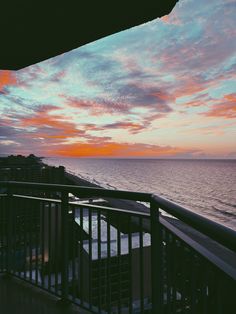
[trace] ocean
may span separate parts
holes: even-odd
[[[236,230],[236,160],[193,160],[171,159],[109,159],[79,158],[60,158],[52,157],[43,159],[46,164],[57,166],[61,165],[65,167],[67,171],[89,181],[99,185],[105,188],[154,193],[173,201],[193,211]]]

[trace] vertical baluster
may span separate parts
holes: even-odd
[[[182,278],[180,272],[180,266],[181,266],[180,262],[181,258],[178,257],[181,256],[181,250],[179,246],[176,244],[178,244],[177,239],[173,234],[172,237],[172,246],[173,254],[175,257],[176,261],[173,266],[173,293],[175,300],[173,309],[175,310],[177,306],[177,310],[179,311],[182,311],[182,303],[181,298],[182,300],[181,282]],[[179,295],[179,300],[178,298]]]
[[[222,290],[222,286],[225,287],[224,282],[225,284],[224,278],[221,277],[223,277],[219,271],[216,271],[216,277],[215,281],[216,291],[215,301],[216,305],[216,309],[215,314],[220,314],[228,312],[227,308],[223,309],[222,305],[224,296],[224,292]],[[231,293],[231,291],[228,292]],[[233,292],[235,293],[235,291]],[[235,294],[234,295],[235,298]],[[235,311],[235,308],[234,309]]]
[[[55,293],[58,294],[58,274],[59,254],[58,254],[59,238],[58,228],[59,222],[59,213],[58,215],[59,208],[58,204],[55,204],[55,245],[55,252],[54,256],[55,260]]]
[[[14,196],[12,200],[13,202],[12,220],[12,270],[14,274],[16,274],[17,264],[19,260],[18,261],[17,250],[17,225],[16,218],[17,214],[16,199]]]
[[[0,210],[1,220],[1,226],[0,230],[1,234],[1,271],[4,271],[5,269],[5,236],[6,232],[5,227],[5,221],[6,203],[6,196],[3,196],[1,199],[1,201],[3,205]]]
[[[133,302],[132,289],[133,281],[132,283],[133,278],[132,273],[132,217],[130,214],[128,218],[129,219],[129,223],[128,240],[128,264],[129,282],[129,313],[132,314],[133,310]]]
[[[162,313],[163,303],[163,294],[162,287],[163,283],[162,278],[162,241],[161,226],[159,220],[159,211],[158,207],[152,199],[150,205],[151,227],[151,253],[152,287],[152,313]]]
[[[6,197],[4,196],[0,199],[2,206],[0,208],[0,220],[1,224],[0,231],[1,236],[0,240],[1,248],[1,257],[0,262],[1,268],[1,272],[4,271],[4,258],[5,254],[4,249],[4,231],[5,233],[4,226],[4,217],[5,205],[5,201]]]
[[[166,306],[167,308],[167,312],[174,313],[176,312],[176,307],[177,303],[176,298],[177,298],[176,285],[176,281],[177,269],[176,264],[177,264],[175,252],[175,242],[172,233],[169,232],[168,229],[164,228],[166,245],[166,254],[165,259],[167,279],[166,277],[167,298],[167,302]]]
[[[196,302],[197,296],[196,292],[197,288],[196,283],[196,270],[199,269],[196,259],[196,255],[193,253],[191,257],[191,298],[190,309],[191,313],[195,314],[196,312]],[[203,296],[204,298],[206,297],[204,296]],[[206,311],[202,312],[205,313],[205,312]]]
[[[32,216],[31,205],[31,201],[29,200],[27,205],[28,213],[28,231],[27,229],[28,234],[29,250],[29,280],[32,281]]]
[[[88,208],[88,219],[89,235],[89,279],[88,277],[89,285],[89,307],[91,310],[92,306],[92,268],[91,270],[92,266],[92,212],[91,208]]]
[[[2,272],[4,269],[4,255],[3,246],[4,248],[3,241],[4,223],[3,212],[5,209],[5,197],[0,197],[0,205],[1,203],[0,210],[0,271]]]
[[[68,222],[69,218],[68,215],[68,192],[64,191],[61,194],[61,254],[62,260],[61,267],[62,265],[61,274],[61,281],[62,297],[62,301],[64,301],[68,300],[68,243]]]
[[[167,267],[166,268],[166,273],[165,286],[166,288],[164,293],[166,293],[166,304],[165,304],[168,313],[171,313],[172,309],[175,310],[176,294],[176,292],[173,285],[174,283],[173,275],[172,270],[172,264],[174,260],[172,244],[172,235],[166,230],[168,229],[164,229],[165,235],[165,236],[164,240],[166,244],[165,248],[164,261],[165,265],[163,265],[163,268]]]
[[[79,280],[80,286],[80,296],[81,304],[82,306],[84,302],[83,293],[83,259],[83,209],[84,208],[80,207],[80,249],[79,256],[80,274]]]
[[[15,271],[17,261],[15,260],[17,259],[16,252],[16,232],[15,227],[16,229],[15,218],[16,209],[15,206],[15,199],[16,198],[12,197],[12,201],[11,218],[12,229],[11,240],[11,270],[15,275],[16,269]]]
[[[214,312],[216,311],[216,307],[215,296],[216,295],[215,288],[215,280],[214,273],[211,271],[209,271],[208,276],[209,276],[208,285],[209,290],[208,305],[209,312],[215,313]]]
[[[20,257],[20,266],[18,270],[18,275],[19,277],[23,277],[23,273],[22,273],[24,265],[25,260],[24,251],[24,223],[23,206],[23,200],[21,200],[19,210],[20,208],[19,213],[18,229],[19,235],[19,239]]]
[[[139,259],[140,271],[140,312],[143,313],[144,313],[144,271],[143,254],[143,221],[142,217],[139,217],[139,249],[140,255],[139,253],[140,261]]]
[[[76,290],[75,286],[76,280],[75,263],[76,255],[76,246],[77,242],[75,230],[75,208],[73,207],[71,208],[72,212],[72,223],[71,221],[72,227],[71,225],[72,231],[72,297],[73,301],[75,300],[76,296]]]
[[[7,204],[8,204],[6,220],[7,220],[7,261],[6,270],[9,275],[12,271],[12,243],[13,238],[12,240],[13,232],[12,234],[13,228],[13,197],[12,190],[9,186],[8,188],[7,195]]]
[[[4,197],[4,204],[3,219],[2,221],[4,222],[3,227],[3,238],[4,252],[4,257],[3,270],[7,270],[7,216],[8,202],[8,196]]]
[[[106,213],[107,217],[107,290],[106,288],[107,294],[107,312],[110,313],[111,311],[111,284],[110,277],[110,216],[109,212]]]
[[[8,252],[8,248],[7,246],[8,242],[7,238],[8,234],[8,227],[7,223],[8,219],[8,213],[10,206],[8,196],[6,196],[5,203],[6,207],[5,205],[4,218],[5,222],[4,227],[4,236],[5,234],[4,242],[5,250],[4,263],[4,267],[7,273]]]
[[[41,275],[42,287],[44,287],[45,283],[45,277],[44,279],[45,269],[45,202],[42,202],[41,205],[41,239]]]
[[[121,300],[122,296],[121,277],[122,276],[121,269],[121,235],[120,228],[118,225],[117,232],[117,249],[118,267],[118,314],[121,314]],[[121,218],[120,214],[119,217],[119,223],[121,219]]]
[[[48,222],[48,240],[47,238],[48,244],[48,262],[47,266],[48,276],[48,289],[50,292],[51,288],[51,261],[52,257],[51,250],[52,232],[51,227],[51,218],[52,204],[50,201],[48,204],[48,216],[47,214]]]
[[[38,286],[39,265],[39,238],[40,222],[37,220],[40,219],[38,215],[39,214],[37,211],[36,216],[36,220],[35,237],[35,270],[36,274],[35,279],[36,285]],[[37,205],[36,208],[38,211]]]
[[[97,222],[98,226],[97,230],[98,234],[97,233],[98,243],[98,310],[100,314],[101,312],[101,300],[102,290],[103,288],[101,282],[101,214],[99,210],[98,209],[97,218]]]
[[[24,245],[24,279],[26,279],[26,274],[27,258],[27,231],[26,233],[27,227],[26,229],[27,223],[27,210],[25,204],[25,200],[23,200],[22,203],[22,207],[23,223],[23,229]]]
[[[206,314],[209,312],[207,306],[208,297],[207,296],[208,290],[207,292],[208,278],[208,272],[210,271],[208,267],[207,267],[208,265],[206,260],[202,259],[203,263],[203,267],[201,269],[202,274],[204,274],[202,280],[202,288],[203,306],[203,313]],[[220,300],[222,298],[222,294],[221,292],[218,299]],[[220,308],[220,306],[217,307]],[[222,311],[218,312],[221,313],[221,312]],[[195,275],[196,277],[196,272]]]
[[[17,276],[20,277],[21,277],[22,265],[22,239],[23,241],[22,236],[22,200],[19,199],[17,202],[18,206],[17,207],[17,211],[15,215],[16,217],[16,227],[17,239],[18,255],[18,265]]]
[[[180,267],[181,293],[181,311],[184,313],[186,313],[186,303],[187,299],[186,292],[186,284],[187,270],[188,272],[185,257],[185,249],[183,243],[179,242],[179,251],[181,255],[180,260],[181,265]],[[180,240],[175,240],[178,241]]]

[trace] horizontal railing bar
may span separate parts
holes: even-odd
[[[174,234],[180,239],[187,244],[190,248],[194,250],[220,269],[225,273],[235,280],[236,280],[236,268],[230,265],[225,261],[208,249],[198,242],[197,242],[192,238],[182,231],[166,220],[164,218],[160,217],[160,222],[166,229]],[[222,251],[222,255],[224,254],[223,250],[224,248],[223,246]]]
[[[67,185],[51,184],[47,184],[28,182],[0,181],[0,186],[11,187],[18,187],[25,188],[46,190],[55,191],[64,191],[82,193],[80,194],[90,196],[108,197],[150,202],[151,198],[157,205],[157,206],[186,223],[197,230],[217,241],[221,244],[234,251],[236,251],[236,231],[229,228],[204,217],[189,210],[173,202],[163,198],[154,194],[135,192],[115,190],[109,190],[101,188],[83,187],[79,186]]]
[[[195,229],[200,232],[204,234],[235,252],[236,252],[236,231],[211,220],[193,212],[192,211],[181,206],[173,202],[156,195],[152,195],[153,200],[159,208],[174,216]]]
[[[185,259],[185,247],[190,257],[192,253],[197,255],[204,259],[204,265],[210,266],[214,276],[216,275],[216,283],[220,284],[222,272],[225,274],[225,279],[231,278],[236,281],[236,269],[229,259],[234,253],[236,249],[236,232],[226,227],[214,222],[175,203],[158,196],[147,193],[113,190],[109,190],[101,188],[85,187],[70,185],[46,184],[27,182],[0,182],[0,187],[5,187],[8,189],[7,193],[9,201],[12,202],[12,197],[18,199],[18,198],[25,199],[42,202],[42,218],[40,214],[40,236],[42,241],[41,245],[42,269],[48,265],[48,269],[51,277],[51,251],[51,240],[53,239],[51,235],[52,228],[51,223],[52,216],[50,211],[53,207],[51,203],[55,203],[56,215],[58,215],[57,211],[58,207],[64,208],[64,212],[65,216],[60,216],[60,221],[62,229],[61,235],[62,241],[64,238],[64,252],[70,253],[66,244],[72,235],[72,244],[73,242],[74,233],[70,234],[68,226],[72,216],[68,216],[69,209],[75,216],[75,207],[80,208],[80,217],[79,215],[80,227],[78,230],[80,236],[79,257],[83,261],[81,252],[83,251],[83,241],[87,239],[84,235],[83,220],[85,216],[83,209],[87,208],[89,212],[89,237],[88,241],[89,245],[89,257],[91,262],[92,250],[92,221],[91,216],[93,212],[97,210],[97,217],[99,217],[101,224],[101,215],[102,211],[108,212],[107,219],[107,263],[108,271],[106,274],[108,280],[112,277],[108,267],[112,264],[110,258],[111,243],[110,242],[110,225],[112,222],[109,218],[112,212],[135,216],[138,218],[131,220],[133,221],[144,218],[149,218],[144,220],[149,225],[152,219],[151,230],[147,233],[151,233],[151,253],[153,257],[151,270],[152,282],[154,282],[153,278],[157,278],[156,283],[161,285],[159,287],[154,286],[152,297],[152,307],[155,295],[154,292],[158,292],[161,297],[163,294],[163,287],[161,287],[162,280],[165,280],[163,273],[163,265],[162,256],[170,259],[166,261],[168,267],[175,262],[174,258],[178,259],[178,254],[175,255],[178,249],[183,250],[184,256],[179,257]],[[97,203],[82,203],[69,202],[68,197],[69,192],[90,198],[98,196],[104,198],[125,199],[139,201],[150,202],[152,210],[152,218],[149,212],[139,212],[135,210],[131,210],[95,205]],[[202,234],[208,236],[219,244],[223,244],[222,255],[220,250],[215,251],[202,241],[198,242],[195,238],[190,236],[183,230],[160,215],[158,216],[159,209],[165,211]],[[183,302],[183,311],[187,303],[185,301],[186,291],[186,279],[194,278],[193,285],[191,282],[191,289],[194,289],[196,280],[199,278],[203,283],[208,282],[200,276],[199,272],[204,271],[204,267],[198,270],[198,265],[194,265],[193,259],[191,257],[191,277],[183,277],[179,287],[184,289],[181,292],[181,302]],[[24,228],[23,233],[20,238],[24,235],[24,248],[30,249],[30,259],[25,253],[24,272],[26,273],[27,262],[32,262],[32,231],[24,222]],[[26,193],[24,188],[31,192],[33,190],[61,192],[61,199],[51,198],[48,192],[46,198],[28,195],[18,195],[21,193]],[[86,296],[83,290],[83,268],[85,272],[84,262],[80,262],[79,267],[78,278],[79,294],[81,306],[85,306],[83,299],[83,294],[86,301]],[[42,287],[52,294],[53,291],[46,277],[42,276]],[[64,265],[64,281],[68,285],[68,259],[67,257],[62,265]],[[129,251],[129,266],[132,260],[132,236],[129,232],[128,253]],[[167,252],[161,244],[165,241],[160,231],[165,228],[167,239],[170,240],[169,245],[167,241]],[[10,240],[13,233],[13,248],[15,249],[17,236],[12,232],[8,232],[7,235]],[[133,307],[132,298],[132,290],[130,289],[129,299],[130,313]],[[222,257],[227,248],[231,249],[230,255],[226,259]],[[187,263],[180,260],[181,271],[184,272],[184,268]],[[180,247],[174,245],[173,239],[180,239]],[[31,208],[31,206],[27,206],[27,202],[21,202],[26,208],[26,214]],[[14,210],[17,203],[16,199],[11,205],[10,209]],[[105,286],[108,292],[112,285],[108,282]],[[194,297],[198,294],[197,290],[190,291]],[[117,240],[117,245],[120,246],[118,239],[121,235],[118,229]],[[144,231],[144,223],[142,223],[139,232]],[[29,222],[32,223],[33,216],[29,214]],[[170,256],[168,252],[169,248],[174,250]],[[46,254],[48,249],[49,260],[46,260]],[[29,281],[34,284],[32,278],[32,273]],[[49,203],[47,212],[45,203]],[[213,295],[217,300],[217,291]],[[66,292],[65,299],[70,299]],[[109,296],[108,301],[110,305],[111,298]],[[45,216],[49,220],[45,223]],[[30,264],[30,271],[32,271],[32,264]],[[167,280],[169,275],[167,267]],[[120,255],[120,247],[117,251]],[[155,266],[159,271],[155,272]],[[173,289],[177,289],[174,283]],[[101,229],[98,233],[100,238]],[[88,307],[92,308],[91,302]],[[11,247],[9,246],[9,252],[11,252]],[[62,207],[57,205],[62,203]],[[1,203],[5,204],[5,200]],[[16,212],[12,211],[12,215]],[[48,290],[46,287],[48,282]],[[68,288],[66,284],[64,288]],[[16,251],[13,255],[16,256]],[[91,267],[90,262],[88,267]],[[104,287],[102,282],[101,287]]]
[[[149,218],[150,216],[150,214],[145,212],[141,212],[130,210],[105,206],[95,205],[85,203],[81,204],[77,204],[73,202],[69,202],[68,204],[73,207],[86,208],[90,208],[95,210],[97,209],[100,211],[105,210],[103,211],[107,211],[119,213],[126,214],[139,217],[144,217]],[[61,199],[44,198],[31,196],[14,194],[12,196],[16,198],[21,198],[25,199],[34,200],[45,202],[56,203],[61,203]]]
[[[112,190],[101,188],[88,187],[80,186],[69,185],[53,184],[40,183],[28,182],[4,181],[0,181],[0,186],[10,187],[15,188],[13,187],[24,188],[29,188],[32,190],[56,191],[58,192],[65,191],[63,192],[79,193],[84,196],[94,196],[107,197],[123,199],[139,201],[148,202],[150,201],[151,195],[150,193],[133,192],[129,191],[116,190]]]
[[[71,205],[77,207],[90,208],[95,210],[97,209],[107,211],[114,212],[131,215],[134,216],[150,218],[150,214],[145,212],[141,212],[130,210],[125,209],[117,208],[110,207],[97,205],[87,204],[82,204],[68,203]]]
[[[38,197],[25,195],[13,194],[12,197],[25,199],[34,200],[45,202],[61,203],[61,200],[59,199],[48,198]]]

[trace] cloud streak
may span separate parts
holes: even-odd
[[[224,96],[223,99],[216,100],[214,101],[214,105],[211,106],[210,110],[204,113],[205,116],[210,117],[217,117],[229,119],[235,119],[236,117],[236,93],[232,94],[229,94]]]
[[[200,151],[203,156],[212,156],[216,143],[221,151],[236,152],[236,143],[232,140],[235,129],[233,122],[235,118],[236,52],[236,28],[235,21],[236,9],[234,1],[217,0],[213,1],[182,0],[178,2],[171,14],[162,18],[100,40],[16,72],[0,71],[0,137],[2,150],[14,153],[31,150],[35,153],[40,150],[45,155],[59,154],[69,156],[129,156],[178,156],[182,155],[196,156]]]
[[[8,86],[11,86],[16,84],[17,82],[16,78],[14,74],[14,72],[10,71],[1,71],[0,69],[0,93],[4,94],[5,93]]]
[[[91,157],[89,156],[98,157],[141,157],[139,158],[148,157],[168,157],[190,155],[199,152],[197,151],[178,148],[168,146],[164,147],[156,145],[151,145],[140,143],[135,143],[131,144],[127,143],[107,142],[99,142],[98,144],[82,143],[76,143],[76,144],[60,146],[57,150],[57,148],[53,151],[48,151],[49,155],[56,152],[56,155],[62,156],[83,157]]]

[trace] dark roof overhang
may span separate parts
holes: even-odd
[[[9,0],[8,7],[4,9],[1,5],[0,28],[1,32],[0,43],[0,69],[17,70],[55,56],[104,37],[165,15],[169,14],[178,0],[168,0],[124,1],[85,0],[57,2],[53,7],[51,0],[47,3],[39,1],[32,1],[28,3],[24,1],[17,1],[13,3]]]

